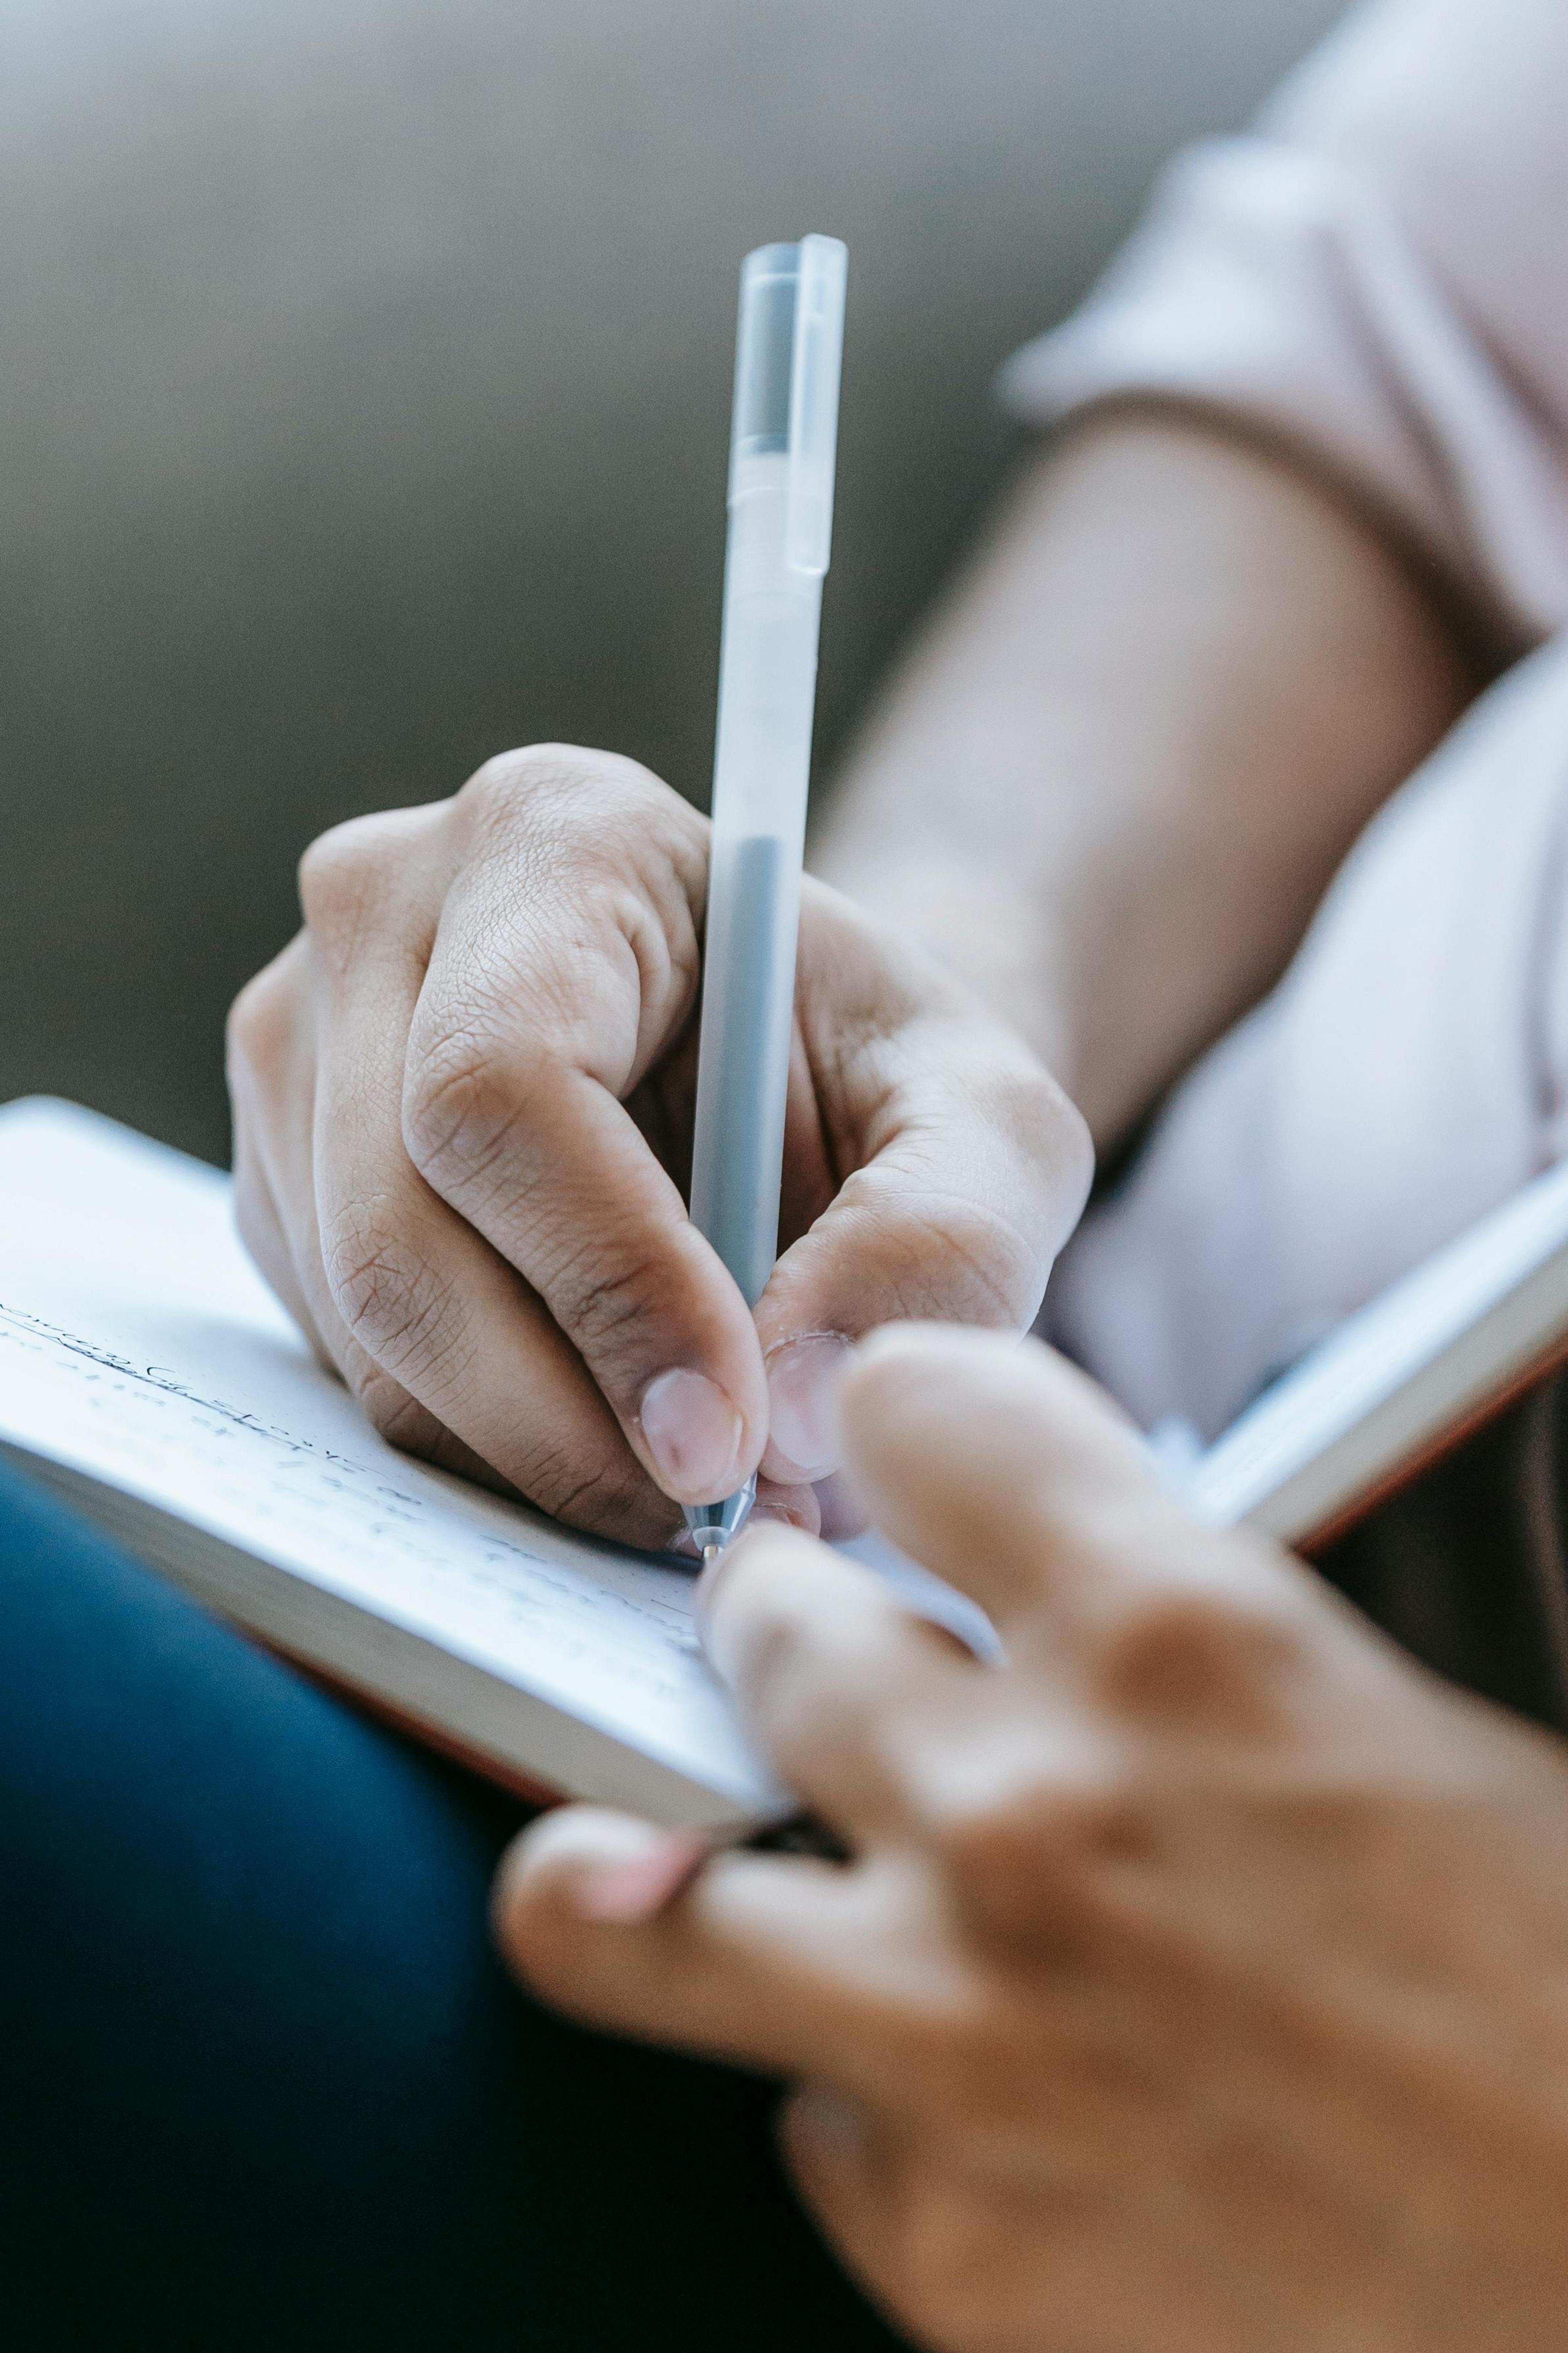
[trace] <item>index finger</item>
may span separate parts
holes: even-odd
[[[1086,1377],[1042,1344],[913,1325],[890,1327],[864,1344],[842,1383],[840,1409],[852,1476],[879,1525],[903,1550],[981,1602],[1014,1649],[1033,1625],[1068,1654],[1102,1653],[1119,1628],[1164,1608],[1272,1606],[1295,1588],[1280,1556],[1246,1534],[1204,1528],[1189,1518],[1158,1482],[1134,1430]]]
[[[426,1182],[524,1279],[580,1356],[637,1456],[665,1493],[682,1503],[709,1503],[736,1491],[756,1467],[766,1433],[767,1395],[754,1326],[736,1284],[689,1219],[679,1192],[623,1103],[688,1020],[695,997],[707,849],[702,820],[634,764],[558,746],[494,763],[466,788],[479,844],[447,892],[410,1033],[403,1134]]]
[[[945,1630],[914,1613],[884,1578],[795,1530],[773,1525],[749,1530],[705,1578],[704,1639],[710,1659],[733,1694],[741,1721],[792,1790],[826,1823],[855,1843],[910,1822],[908,1752],[933,1716],[951,1707],[956,1685],[984,1672]]]

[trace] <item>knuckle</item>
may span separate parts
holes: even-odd
[[[226,1037],[227,1061],[231,1074],[239,1072],[263,1083],[276,1072],[287,1051],[291,1028],[290,991],[278,963],[274,961],[246,984],[235,999],[227,1016]]]
[[[886,1269],[891,1299],[887,1320],[921,1320],[930,1316],[980,1327],[1019,1328],[1032,1318],[1044,1281],[1044,1266],[1037,1247],[1008,1219],[980,1201],[948,1192],[893,1193],[873,1180],[864,1187],[864,1200],[875,1234],[876,1255]],[[860,1187],[852,1177],[842,1198],[850,1208]]]
[[[1281,1683],[1299,1661],[1301,1641],[1297,1630],[1279,1607],[1247,1595],[1215,1590],[1166,1589],[1144,1595],[1121,1611],[1100,1641],[1097,1681],[1101,1696],[1114,1707],[1157,1721],[1236,1725],[1270,1719]]]
[[[509,1228],[527,1238],[518,1263],[606,1392],[641,1387],[674,1302],[677,1271],[634,1219],[602,1208],[589,1219],[580,1196],[547,1183],[527,1150],[507,1148],[551,1116],[550,1101],[557,1091],[552,1064],[542,1055],[500,1057],[472,1046],[465,1057],[454,1052],[420,1064],[405,1107],[404,1138],[414,1165],[437,1191],[472,1210],[479,1194],[502,1208]]]
[[[520,908],[527,912],[527,996],[551,1029],[603,1042],[607,1012],[612,1033],[619,1037],[630,1006],[641,999],[646,1034],[662,1034],[683,1018],[696,990],[700,965],[697,911],[706,888],[707,824],[672,788],[628,759],[560,744],[540,744],[488,762],[463,789],[456,804],[470,859],[492,861],[508,872]],[[631,987],[628,1002],[606,1006],[604,993],[610,970]],[[635,1060],[636,1022],[627,1054]]]
[[[933,1810],[932,1841],[954,1881],[963,1887],[983,1892],[994,1886],[1009,1886],[1036,1869],[1045,1843],[1049,1796],[1026,1784],[1003,1790],[960,1791]]]
[[[319,937],[329,942],[355,934],[382,899],[402,833],[384,816],[367,816],[346,821],[318,838],[305,851],[299,864],[299,895],[308,928]]]
[[[577,1528],[639,1546],[669,1543],[679,1523],[675,1508],[654,1489],[627,1451],[605,1445],[585,1462],[582,1449],[559,1450],[529,1463],[521,1482],[530,1500],[554,1518]]]
[[[355,1360],[347,1376],[351,1390],[374,1429],[391,1446],[409,1454],[428,1458],[437,1451],[444,1432],[442,1423],[394,1377],[361,1351],[355,1351]]]
[[[963,1786],[930,1802],[928,1814],[931,1841],[955,1890],[967,1905],[996,1927],[1037,1933],[1043,1928],[1075,1944],[1089,1935],[1101,1920],[1101,1882],[1107,1865],[1143,1854],[1151,1842],[1151,1828],[1135,1786],[1112,1768],[1068,1776],[1038,1769],[1005,1774],[994,1788]]]
[[[643,1548],[670,1542],[679,1522],[672,1505],[651,1486],[625,1446],[613,1437],[607,1441],[535,1443],[516,1459],[498,1460],[493,1466],[515,1491],[563,1524]],[[346,1384],[379,1434],[401,1451],[438,1461],[446,1458],[449,1428],[351,1334],[340,1349],[340,1364]]]
[[[457,800],[458,811],[479,839],[512,832],[521,818],[537,818],[548,811],[573,779],[574,769],[565,746],[536,745],[509,750],[486,760],[462,787]]]
[[[349,1333],[384,1365],[389,1356],[397,1366],[415,1359],[428,1363],[440,1320],[451,1303],[450,1287],[437,1275],[386,1206],[372,1203],[341,1214],[322,1234],[322,1263],[333,1300]]]
[[[548,846],[552,870],[583,860],[600,883],[607,882],[617,865],[642,875],[651,860],[669,865],[690,888],[706,864],[706,822],[669,786],[630,758],[553,742],[507,751],[485,763],[458,796],[458,807],[477,844],[517,846],[520,837],[531,849]]]
[[[668,791],[634,762],[614,754],[559,743],[543,743],[506,751],[486,761],[464,786],[458,797],[470,822],[480,831],[494,828],[508,831],[523,817],[552,820],[573,829],[580,817],[590,816],[601,827],[617,806],[633,807],[648,803]]]
[[[1082,1165],[1086,1176],[1093,1160],[1087,1121],[1063,1088],[1044,1065],[1015,1050],[995,1070],[988,1093],[987,1105],[993,1125],[1030,1162],[1047,1161],[1056,1169],[1065,1162]]]
[[[551,1270],[546,1287],[551,1304],[576,1345],[601,1375],[614,1380],[618,1371],[632,1376],[642,1371],[658,1314],[670,1307],[670,1268],[658,1256],[637,1246],[633,1240],[601,1231],[594,1236],[591,1246],[578,1236]]]
[[[437,1190],[450,1183],[465,1183],[483,1176],[526,1111],[538,1082],[523,1057],[512,1050],[502,1059],[498,1041],[482,1030],[472,1029],[449,1032],[410,1059],[402,1109],[403,1139],[414,1163]]]

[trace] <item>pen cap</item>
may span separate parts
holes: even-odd
[[[748,255],[742,269],[729,495],[733,502],[751,459],[784,458],[785,491],[784,555],[788,569],[812,576],[825,574],[829,561],[847,273],[847,248],[838,239],[812,235],[795,244],[773,244]]]

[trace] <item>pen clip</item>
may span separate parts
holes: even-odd
[[[784,559],[790,570],[818,577],[826,572],[830,552],[847,277],[847,248],[840,240],[812,234],[800,242],[790,382]]]

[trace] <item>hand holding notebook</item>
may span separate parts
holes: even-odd
[[[529,1989],[591,2026],[752,2067],[787,2084],[781,2137],[796,2183],[829,2239],[916,2343],[947,2348],[1058,2346],[1144,2353],[1306,2353],[1374,2344],[1409,2353],[1542,2353],[1560,2343],[1568,2279],[1561,2221],[1568,2187],[1568,1757],[1562,1742],[1445,1687],[1356,1620],[1326,1586],[1254,1532],[1194,1528],[1093,1388],[1056,1356],[978,1334],[903,1325],[871,1340],[843,1384],[847,1455],[880,1522],[984,1602],[1003,1637],[1004,1661],[986,1667],[910,1619],[865,1572],[793,1530],[759,1529],[720,1566],[708,1607],[707,1644],[763,1750],[841,1837],[846,1862],[723,1850],[597,1808],[565,1809],[524,1831],[502,1873],[495,1915],[501,1943]]]

